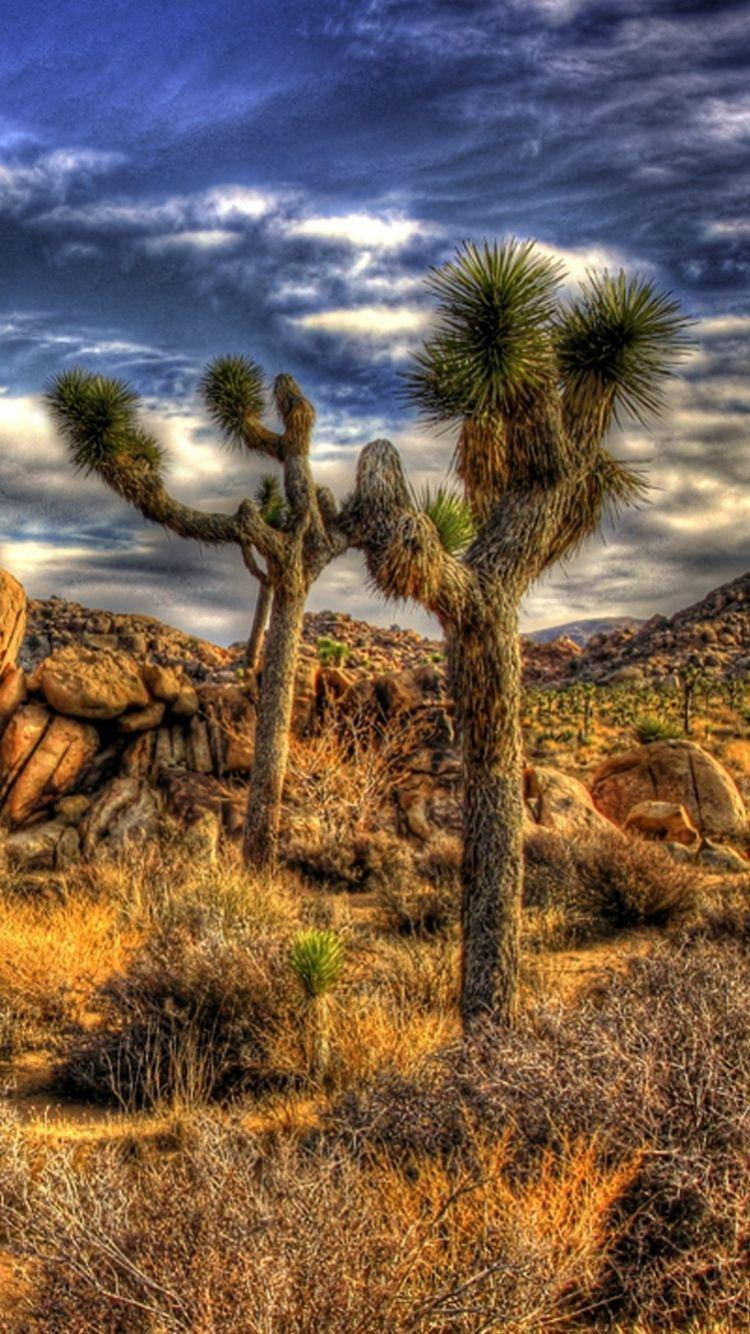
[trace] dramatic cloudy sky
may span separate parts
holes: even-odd
[[[733,0],[324,0],[5,0],[0,17],[0,385],[0,558],[38,597],[58,592],[98,607],[147,611],[223,642],[243,633],[254,593],[235,551],[208,552],[147,526],[97,482],[73,479],[39,402],[48,375],[76,363],[130,379],[143,395],[149,420],[171,452],[171,489],[192,503],[231,508],[253,487],[253,466],[217,447],[194,391],[202,363],[217,352],[247,351],[273,373],[291,369],[318,406],[315,463],[320,478],[345,493],[359,446],[377,435],[398,441],[417,480],[444,477],[451,440],[424,432],[398,404],[399,374],[428,317],[420,278],[464,237],[531,236],[566,259],[573,281],[591,264],[640,269],[674,291],[695,320],[695,351],[671,391],[668,411],[653,432],[629,428],[616,443],[619,454],[644,464],[653,485],[652,500],[535,590],[526,606],[526,628],[587,615],[673,610],[750,567],[750,382],[747,375],[750,340],[750,2]],[[354,558],[333,566],[313,592],[310,605],[427,627],[422,613],[376,602]]]

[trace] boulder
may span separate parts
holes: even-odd
[[[134,777],[118,777],[111,780],[96,796],[81,822],[79,829],[83,854],[88,858],[101,856],[103,852],[123,852],[127,843],[136,839],[143,840],[154,835],[157,829],[158,807],[155,792]]]
[[[27,696],[25,672],[20,668],[7,665],[0,679],[0,736],[2,734],[8,721],[20,706],[25,702]]]
[[[690,846],[700,840],[700,836],[683,805],[664,801],[644,801],[636,804],[628,813],[623,826],[624,831],[639,834],[647,838]]]
[[[19,708],[8,722],[0,742],[0,802],[2,802],[29,758],[39,743],[50,723],[50,715],[47,709],[34,701]]]
[[[746,831],[747,814],[739,789],[731,776],[721,764],[697,744],[686,740],[666,740],[640,746],[628,752],[609,757],[595,773],[592,784],[592,795],[597,809],[615,823],[622,824],[633,807],[643,801],[667,802],[683,806],[696,829],[702,834],[722,838],[740,835]]]
[[[7,837],[4,844],[4,850],[10,865],[34,870],[52,869],[55,864],[55,855],[58,844],[67,827],[62,819],[57,819],[12,832]]]
[[[151,730],[158,727],[162,720],[167,706],[160,699],[154,699],[145,708],[121,715],[118,721],[119,732],[129,734]]]
[[[606,827],[611,830],[611,823],[595,808],[591,795],[582,782],[553,768],[545,766],[537,766],[524,771],[524,799],[526,812],[532,823],[570,835],[587,834]]]
[[[107,650],[99,651],[71,644],[43,660],[35,674],[35,680],[50,706],[61,713],[78,718],[106,720],[118,717],[129,709],[140,710],[151,704],[150,697],[135,660],[123,652]]]
[[[99,745],[99,736],[95,726],[57,715],[51,721],[7,794],[3,808],[3,815],[14,825],[22,824],[33,812],[55,802],[74,788],[79,777],[96,753]]]
[[[175,669],[155,663],[146,663],[143,668],[143,679],[151,694],[158,700],[170,705],[176,701],[182,688],[183,683],[181,677]]]
[[[6,571],[0,569],[0,678],[7,668],[15,666],[26,630],[27,610],[26,594],[20,583]]]
[[[199,708],[199,700],[195,687],[185,683],[181,688],[172,705],[172,713],[174,717],[182,719],[189,719],[197,715]]]
[[[697,860],[699,864],[711,870],[734,873],[750,873],[750,863],[739,852],[727,845],[720,844],[709,839],[705,839],[698,854]]]

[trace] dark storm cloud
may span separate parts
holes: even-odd
[[[217,449],[194,392],[202,363],[216,352],[247,349],[273,373],[284,366],[298,375],[318,405],[317,462],[323,480],[345,492],[360,444],[382,433],[398,439],[418,480],[443,477],[451,441],[418,431],[401,406],[399,372],[423,331],[428,310],[420,278],[464,237],[513,233],[534,236],[565,259],[575,280],[589,264],[639,266],[675,292],[696,319],[696,350],[672,388],[668,411],[651,433],[630,427],[613,447],[645,470],[654,485],[649,507],[627,517],[528,598],[530,625],[587,613],[672,609],[748,566],[750,274],[748,60],[750,4],[654,0],[361,0],[188,3],[10,0],[0,18],[0,253],[3,257],[0,525],[4,558],[37,594],[56,590],[104,605],[149,609],[230,640],[244,631],[252,592],[232,552],[202,552],[148,527],[93,481],[72,477],[37,400],[47,376],[78,361],[135,382],[173,458],[172,486],[193,503],[232,506],[253,487],[258,470]],[[371,601],[359,562],[349,557],[327,573],[311,599],[386,621],[426,617]]]

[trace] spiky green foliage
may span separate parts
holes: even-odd
[[[475,535],[476,527],[470,506],[460,493],[443,485],[435,489],[426,486],[414,496],[414,507],[423,512],[431,519],[437,530],[442,546],[449,555],[457,556],[467,547]]]
[[[127,382],[103,377],[77,367],[59,374],[50,381],[45,392],[45,399],[54,420],[66,442],[73,465],[85,473],[96,472],[111,477],[112,473],[134,468],[160,476],[164,453],[156,441],[138,425],[136,414],[138,394]]]
[[[260,419],[264,411],[266,400],[265,382],[262,368],[250,357],[242,355],[216,357],[208,364],[200,381],[200,386],[210,417],[220,430],[226,443],[234,447],[245,447],[248,421]]]
[[[663,403],[663,383],[689,344],[687,333],[689,323],[671,294],[659,291],[651,280],[638,275],[628,277],[621,271],[615,275],[605,272],[601,274],[590,272],[577,298],[559,314],[555,322],[554,339],[565,398],[577,419],[595,421],[603,416],[602,428],[626,412],[641,421],[649,414],[658,413]]]
[[[293,942],[290,957],[290,965],[305,995],[311,1000],[325,995],[339,979],[344,963],[344,952],[340,937],[332,930],[310,929],[297,934]]]
[[[533,244],[512,239],[504,243],[463,244],[454,260],[431,272],[426,284],[438,301],[436,331],[414,358],[414,364],[405,376],[407,398],[431,421],[439,424],[466,417],[479,421],[498,413],[504,415],[531,399],[549,379],[552,364],[549,330],[563,266],[535,248]]]
[[[284,496],[278,478],[272,474],[265,474],[260,480],[256,489],[255,499],[264,520],[272,527],[278,529],[283,526],[286,510]]]

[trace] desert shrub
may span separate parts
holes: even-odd
[[[186,1128],[180,1150],[141,1163],[109,1146],[81,1171],[71,1150],[63,1148],[36,1174],[25,1159],[17,1128],[1,1126],[0,1207],[11,1255],[34,1262],[36,1280],[15,1308],[16,1329],[95,1330],[108,1334],[194,1334],[257,1334],[276,1329],[296,1334],[345,1334],[354,1329],[380,1334],[397,1329],[541,1328],[564,1312],[572,1284],[588,1291],[601,1271],[607,1206],[633,1172],[601,1169],[585,1149],[562,1166],[551,1161],[519,1189],[506,1179],[503,1142],[477,1143],[475,1167],[451,1170],[427,1161],[406,1175],[381,1158],[362,1166],[340,1147],[313,1154],[292,1146],[281,1152],[238,1128],[201,1117]]]
[[[683,734],[681,727],[675,723],[652,715],[644,715],[635,719],[633,729],[637,740],[643,744],[648,744],[657,741],[680,738]]]
[[[285,938],[268,930],[231,934],[197,915],[192,922],[171,923],[154,932],[132,955],[126,968],[100,987],[92,1000],[102,1019],[97,1029],[81,1033],[58,1068],[57,1082],[66,1092],[113,1101],[128,1109],[176,1103],[186,1105],[266,1086],[282,1076],[271,1060],[274,1045],[289,1024],[292,1007],[292,986]]]
[[[441,884],[426,885],[413,877],[387,883],[381,890],[380,900],[385,920],[389,928],[402,935],[436,935],[453,927],[458,921],[460,913],[460,896],[453,885]]]
[[[563,1159],[573,1143],[595,1143],[598,1163],[624,1163],[640,1153],[640,1164],[611,1207],[608,1228],[611,1244],[593,1303],[606,1324],[614,1318],[641,1321],[644,1328],[685,1328],[690,1320],[721,1318],[730,1309],[739,1328],[750,1316],[750,1231],[745,1204],[750,1186],[750,1133],[746,1113],[750,1092],[750,962],[745,944],[696,936],[662,944],[612,977],[576,1008],[549,1005],[530,1015],[515,1032],[493,1032],[470,1049],[457,1048],[426,1064],[418,1079],[383,1073],[367,1091],[349,1091],[332,1110],[328,1131],[357,1153],[378,1151],[406,1164],[425,1154],[458,1162],[472,1158],[477,1134],[510,1135],[508,1146],[519,1181],[527,1178],[549,1152]]]
[[[353,834],[347,838],[340,833],[331,832],[316,842],[293,842],[285,851],[286,864],[298,871],[306,881],[334,890],[345,890],[351,892],[367,892],[397,885],[411,878],[411,860],[408,848],[397,838],[382,832],[369,832]]]
[[[578,839],[570,839],[555,831],[538,829],[525,839],[525,872],[524,901],[528,908],[560,910],[561,946],[639,926],[662,926],[688,916],[698,905],[698,891],[694,868],[674,861],[664,848],[637,838],[625,838],[617,830],[603,830]]]

